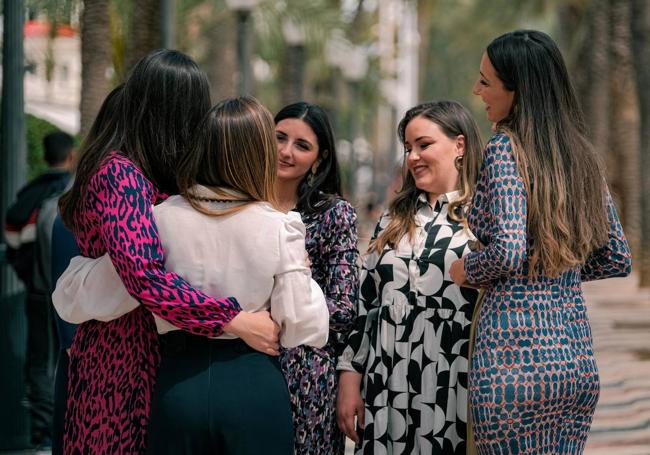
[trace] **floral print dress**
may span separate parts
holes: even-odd
[[[306,247],[312,266],[312,278],[319,284],[325,295],[330,314],[330,332],[328,344],[321,349],[306,346],[302,346],[282,351],[280,360],[289,388],[292,404],[295,435],[295,454],[335,455],[344,453],[344,436],[337,426],[335,409],[337,389],[336,359],[341,339],[351,328],[356,312],[356,303],[358,291],[357,248],[357,214],[349,203],[338,198],[334,202],[320,202],[330,205],[313,214],[303,214],[302,218],[306,228]]]

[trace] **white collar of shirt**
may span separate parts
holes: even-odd
[[[450,203],[460,199],[460,190],[456,190],[451,192],[441,194],[432,205],[429,201],[427,192],[421,192],[418,198],[419,201],[424,202],[430,205],[435,206],[435,202],[446,203]]]

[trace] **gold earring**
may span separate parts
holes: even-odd
[[[459,171],[461,171],[463,166],[463,155],[458,155],[454,160],[454,164],[456,169]]]

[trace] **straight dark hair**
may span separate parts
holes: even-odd
[[[561,53],[552,39],[544,33],[532,30],[519,30],[497,37],[487,48],[487,55],[497,74],[506,89],[514,92],[514,101],[509,115],[497,125],[497,129],[509,135],[513,145],[513,152],[527,192],[529,251],[529,270],[532,275],[543,273],[549,276],[556,276],[566,269],[584,263],[590,253],[607,242],[608,224],[606,205],[606,184],[601,163],[587,137],[585,123]]]
[[[408,110],[400,122],[397,130],[399,138],[403,145],[406,141],[406,128],[413,119],[421,117],[428,120],[437,125],[448,138],[464,137],[464,152],[462,160],[462,166],[459,170],[460,184],[460,195],[458,199],[450,204],[449,217],[454,221],[464,223],[466,216],[466,209],[471,201],[475,183],[478,177],[482,160],[482,143],[479,131],[472,114],[459,102],[442,100],[420,104]],[[419,196],[423,191],[416,187],[415,180],[408,169],[405,156],[403,166],[403,182],[402,187],[394,200],[390,203],[388,211],[390,221],[388,225],[377,238],[370,243],[369,251],[381,252],[385,246],[396,248],[402,238],[407,235],[411,240],[416,228],[415,220],[417,201]]]
[[[281,121],[287,119],[298,119],[304,121],[312,130],[317,138],[319,153],[318,157],[321,161],[312,180],[311,186],[308,182],[309,173],[303,178],[298,187],[298,194],[297,211],[308,214],[325,210],[336,198],[341,196],[341,184],[340,171],[336,154],[335,140],[333,130],[328,116],[320,106],[304,102],[298,102],[286,106],[277,113],[274,119],[276,125]]]
[[[119,152],[131,160],[158,189],[169,194],[178,193],[175,172],[180,159],[188,150],[196,127],[210,107],[209,83],[206,76],[189,56],[177,51],[164,49],[150,53],[139,61],[124,84],[111,116],[106,113],[97,117],[88,136],[82,146],[74,183],[71,189],[61,197],[60,204],[62,219],[67,226],[74,230],[76,215],[83,205],[86,188],[90,180],[110,153]]]

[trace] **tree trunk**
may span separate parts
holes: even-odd
[[[640,114],[640,164],[639,168],[640,176],[641,218],[641,235],[640,254],[636,267],[640,275],[640,287],[650,287],[650,139],[650,4],[645,0],[634,0],[630,3],[632,7],[631,16],[632,47]]]
[[[306,61],[305,45],[287,45],[283,57],[284,62],[281,68],[280,87],[282,102],[284,106],[304,99],[304,76]]]
[[[111,84],[109,76],[112,65],[111,58],[111,48],[109,14],[109,6],[110,0],[85,0],[81,21],[82,87],[80,105],[80,137],[85,137],[104,99],[110,90]]]
[[[638,102],[634,77],[631,51],[630,6],[628,0],[611,0],[611,23],[610,62],[617,62],[610,69],[611,104],[610,113],[611,134],[609,151],[614,158],[614,163],[610,162],[611,170],[615,175],[610,186],[618,201],[618,206],[627,237],[636,258],[640,252],[638,246],[640,232],[640,201],[638,168],[639,164],[639,125]]]
[[[209,22],[207,29],[207,47],[205,66],[210,83],[212,99],[216,102],[227,97],[237,96],[237,87],[236,22],[235,14],[229,11],[223,10],[213,15],[216,19]]]
[[[160,0],[139,0],[134,2],[131,26],[131,38],[127,46],[125,67],[128,73],[140,59],[152,51],[161,48],[162,44],[161,31],[161,4]]]
[[[597,152],[609,167],[611,156],[608,152],[609,140],[609,66],[609,0],[594,0],[586,12],[588,20],[588,30],[582,43],[577,62],[578,66],[583,71],[577,72],[583,76],[575,79],[579,98],[582,105],[590,138]]]

